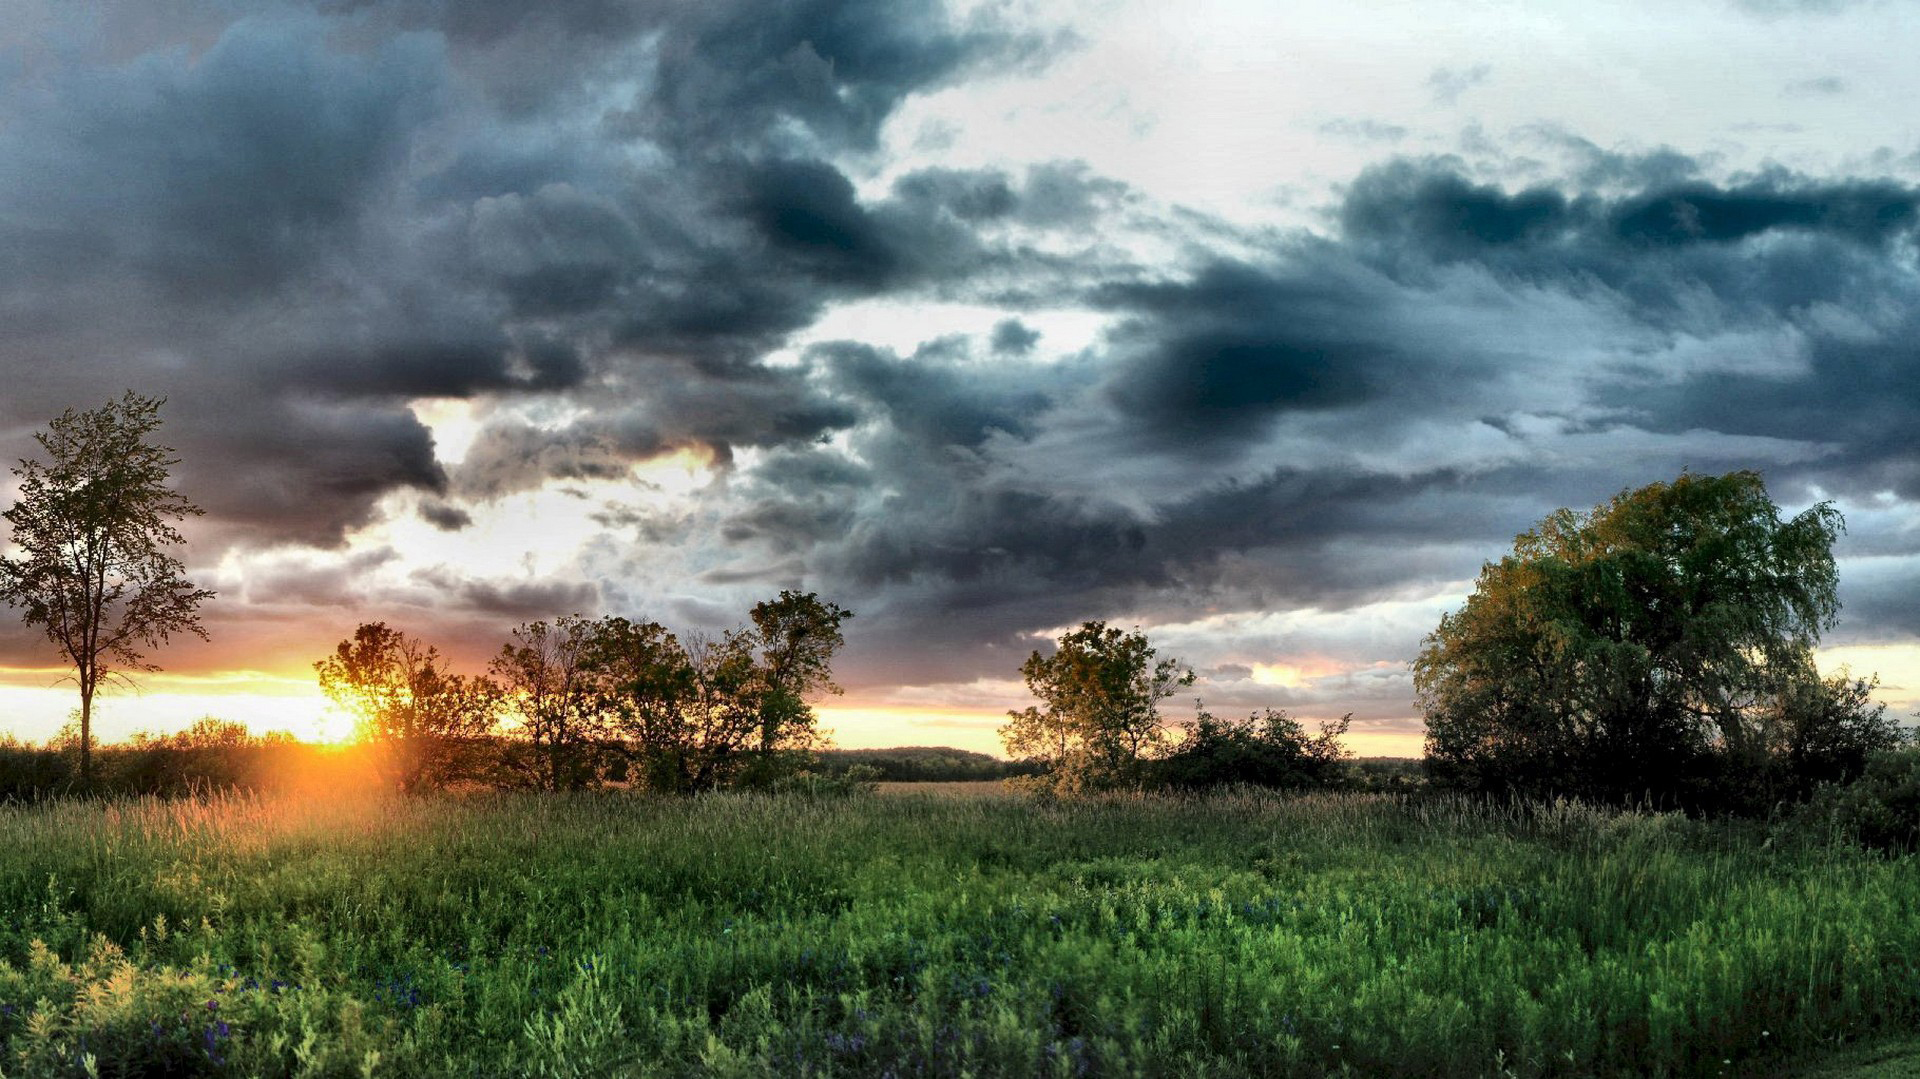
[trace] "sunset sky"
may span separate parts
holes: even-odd
[[[991,751],[1027,652],[1086,618],[1138,627],[1201,674],[1194,691],[1216,713],[1282,706],[1311,719],[1351,712],[1361,752],[1419,751],[1408,661],[1480,568],[1544,514],[1681,472],[1758,468],[1789,510],[1831,498],[1849,524],[1839,548],[1844,613],[1824,660],[1883,675],[1883,696],[1905,716],[1920,686],[1920,5],[1833,0],[1661,0],[1647,3],[775,0],[335,0],[320,2],[0,0],[0,458],[20,458],[50,416],[134,391],[161,396],[180,489],[205,508],[185,552],[213,640],[165,649],[166,672],[103,704],[102,733],[175,727],[207,713],[310,735],[345,731],[317,698],[310,664],[364,620],[419,633],[477,671],[515,623],[577,611],[718,631],[785,587],[814,591],[856,612],[826,720],[844,745],[947,744]],[[75,703],[45,638],[8,617],[0,625],[0,725],[42,739]]]

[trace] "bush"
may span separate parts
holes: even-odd
[[[1348,728],[1352,715],[1322,723],[1319,735],[1309,737],[1300,722],[1281,710],[1267,709],[1242,721],[1221,720],[1204,711],[1185,728],[1183,740],[1166,756],[1152,763],[1152,773],[1161,785],[1189,791],[1233,783],[1278,788],[1326,788],[1345,784],[1347,754],[1338,741]]]
[[[1822,787],[1811,800],[1789,819],[1789,830],[1813,836],[1837,836],[1874,849],[1895,853],[1920,850],[1920,746],[1877,755],[1868,762],[1864,773],[1850,784]]]

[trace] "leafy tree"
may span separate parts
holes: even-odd
[[[1571,793],[1589,797],[1709,800],[1752,776],[1739,765],[1777,755],[1767,732],[1807,722],[1831,735],[1877,742],[1888,725],[1866,711],[1865,695],[1820,683],[1811,650],[1838,614],[1832,545],[1843,523],[1828,503],[1784,520],[1753,471],[1720,476],[1685,475],[1618,495],[1585,515],[1562,509],[1516,539],[1513,553],[1485,566],[1466,606],[1443,617],[1413,665],[1416,691],[1426,716],[1428,765],[1437,776],[1485,789]]]
[[[80,695],[79,738],[81,785],[92,784],[92,716],[94,697],[103,682],[126,672],[159,670],[144,652],[183,632],[206,638],[196,609],[215,594],[184,579],[184,565],[167,550],[185,541],[175,523],[203,511],[168,485],[170,469],[178,463],[171,448],[151,443],[164,399],[144,397],[129,391],[120,400],[86,412],[67,410],[34,436],[46,459],[22,459],[12,473],[20,480],[20,498],[5,514],[20,554],[0,560],[0,598],[24,609],[25,623],[40,626],[73,668]]]
[[[774,754],[781,751],[805,753],[817,743],[816,717],[806,698],[817,693],[841,693],[831,677],[831,661],[845,643],[840,626],[854,614],[813,594],[783,590],[776,599],[755,604],[750,613],[754,643],[758,648],[761,681],[759,701],[760,723],[758,771],[762,780],[771,781],[779,770]]]
[[[755,635],[736,630],[717,637],[691,635],[684,640],[686,691],[679,703],[679,746],[672,758],[680,766],[676,789],[696,791],[712,789],[737,781],[756,750],[764,750],[763,732],[769,684],[764,670],[755,663]]]
[[[702,771],[694,759],[705,751],[685,712],[694,694],[696,675],[680,641],[658,622],[636,622],[620,617],[607,617],[593,623],[589,661],[595,677],[597,708],[631,755],[641,762],[641,779],[650,788],[676,791],[690,789],[692,776]]]
[[[1139,785],[1143,779],[1142,762],[1163,744],[1166,735],[1159,704],[1195,679],[1174,659],[1155,660],[1155,652],[1142,632],[1127,633],[1096,620],[1062,636],[1052,656],[1034,651],[1021,668],[1028,689],[1044,706],[1009,712],[1010,722],[1001,728],[1000,738],[1011,756],[1048,765],[1047,783],[1058,793]]]
[[[755,637],[738,631],[715,638],[692,634],[683,640],[656,623],[613,618],[602,621],[598,657],[612,720],[639,766],[641,780],[653,791],[687,793],[727,786],[739,777],[760,739],[766,682],[754,656]]]
[[[437,788],[467,775],[471,768],[471,758],[498,721],[502,690],[488,678],[453,675],[436,649],[379,621],[360,625],[351,639],[339,643],[333,655],[314,664],[322,690],[335,704],[358,716],[363,737],[381,752],[383,768],[397,789],[410,794]]]
[[[521,717],[521,731],[533,746],[533,783],[545,790],[579,789],[593,784],[599,776],[595,751],[606,733],[603,690],[596,666],[596,638],[601,625],[575,615],[524,624],[512,630],[512,638],[494,659],[489,670],[501,686],[506,702]]]
[[[818,741],[814,714],[806,699],[817,692],[839,692],[831,680],[831,660],[845,642],[839,627],[852,613],[812,595],[788,591],[751,609],[752,627],[714,636],[677,637],[660,624],[609,617],[594,624],[591,665],[600,688],[602,712],[639,764],[644,783],[657,790],[697,791],[735,783],[771,783],[793,764],[794,751],[810,750]]]
[[[1282,788],[1329,787],[1341,782],[1345,762],[1351,757],[1339,740],[1349,728],[1351,715],[1321,723],[1318,735],[1308,735],[1302,723],[1284,711],[1268,708],[1241,721],[1221,720],[1203,711],[1184,729],[1182,739],[1153,769],[1160,783],[1188,790],[1233,783]]]
[[[1749,783],[1750,809],[1763,809],[1781,801],[1803,799],[1821,784],[1848,782],[1862,775],[1872,758],[1901,744],[1906,732],[1886,713],[1885,706],[1870,700],[1877,679],[1857,679],[1844,672],[1829,677],[1800,679],[1784,685],[1756,710],[1756,735],[1745,747],[1745,757],[1729,760],[1730,771],[1738,778],[1752,777],[1758,781]]]

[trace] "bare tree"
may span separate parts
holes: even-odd
[[[185,541],[174,523],[203,511],[168,485],[173,449],[151,443],[164,398],[148,398],[129,391],[120,400],[87,412],[65,411],[35,436],[46,460],[22,459],[12,473],[20,480],[20,499],[3,516],[10,524],[18,555],[0,559],[0,598],[23,609],[25,623],[40,626],[74,668],[79,696],[81,786],[92,784],[91,723],[94,696],[103,681],[130,672],[159,670],[144,654],[182,631],[206,638],[196,608],[213,594],[183,578],[184,565],[167,550]]]

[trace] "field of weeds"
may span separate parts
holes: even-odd
[[[735,794],[679,799],[518,795],[414,800],[319,797],[65,803],[0,810],[0,1071],[7,1075],[877,1075],[1768,1074],[1847,1042],[1912,1028],[1920,1010],[1920,865],[1839,846],[1769,843],[1761,829],[1563,806],[1528,810],[1373,795],[1135,799],[1056,804],[900,790],[837,801]]]

